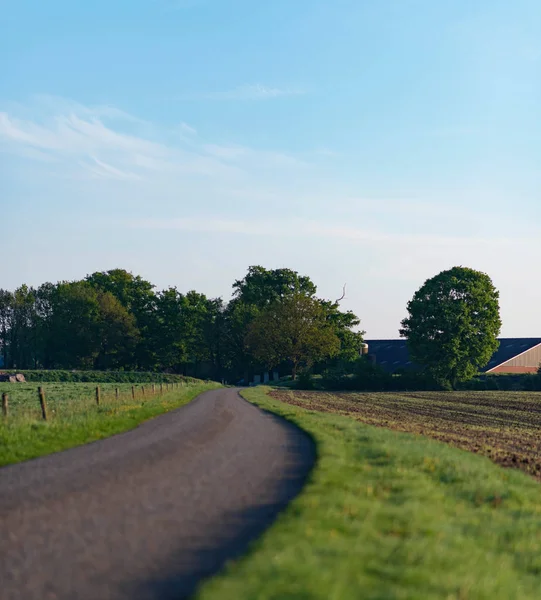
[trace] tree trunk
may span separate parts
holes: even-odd
[[[297,375],[297,363],[293,363],[292,372],[292,378],[295,382]]]

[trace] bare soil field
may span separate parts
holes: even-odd
[[[273,390],[269,395],[283,402],[311,410],[341,414],[371,425],[427,436],[466,450],[487,456],[497,464],[507,467],[517,468],[541,480],[541,392],[444,392],[376,393],[293,391]]]

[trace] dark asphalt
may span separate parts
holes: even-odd
[[[235,389],[222,389],[206,393],[186,406],[148,422],[127,433],[47,457],[0,469],[0,599],[5,600],[144,600],[181,599],[191,594],[202,579],[217,571],[227,559],[237,556],[274,520],[280,510],[300,491],[315,460],[315,449],[309,437],[285,421],[259,410],[239,397]]]

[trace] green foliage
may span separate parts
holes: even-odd
[[[247,305],[253,305],[259,309],[262,309],[277,301],[299,294],[311,297],[315,295],[317,289],[309,277],[301,276],[296,272],[285,268],[272,270],[268,270],[260,266],[250,266],[247,274],[242,280],[238,280],[233,284],[234,298]]]
[[[541,391],[541,376],[538,374],[486,374],[461,383],[457,387],[457,389],[466,390],[489,391]]]
[[[338,302],[319,300],[325,313],[327,322],[334,330],[340,342],[340,349],[336,359],[342,361],[354,361],[358,358],[363,339],[364,331],[354,331],[355,327],[359,326],[361,320],[351,311],[341,312]]]
[[[340,348],[340,342],[333,328],[327,320],[324,308],[318,300],[300,293],[276,301],[263,310],[250,326],[245,341],[253,356],[269,369],[273,368],[288,360],[292,365],[292,373],[294,379],[299,367],[309,368],[314,362],[336,355]]]
[[[295,389],[304,390],[314,390],[316,387],[313,377],[309,370],[302,370],[299,374],[295,382]]]
[[[407,307],[409,315],[402,323],[401,335],[407,338],[412,360],[423,366],[430,375],[441,382],[446,382],[455,387],[457,383],[471,378],[488,363],[491,357],[498,347],[497,337],[501,327],[499,312],[499,294],[486,274],[468,268],[456,267],[431,278],[417,291]]]
[[[181,293],[175,287],[158,292],[150,282],[121,269],[93,273],[81,281],[52,283],[45,283],[36,289],[24,285],[13,292],[0,289],[0,357],[5,369],[55,369],[149,371],[171,371],[189,376],[235,381],[262,368],[261,362],[246,345],[245,340],[252,323],[261,313],[277,302],[300,295],[320,304],[325,315],[326,327],[332,328],[340,343],[340,358],[353,358],[358,352],[362,335],[352,330],[360,323],[352,312],[340,312],[338,304],[315,298],[316,287],[309,278],[289,269],[268,270],[258,266],[250,267],[246,276],[234,284],[234,297],[227,305],[219,298],[213,299],[195,291]],[[319,361],[321,355],[316,352],[309,362]],[[291,367],[286,361],[278,367],[283,370]],[[325,368],[325,363],[316,368]]]
[[[140,334],[135,347],[130,348],[131,354],[130,365],[142,369],[154,368],[157,364],[155,356],[156,342],[154,333],[157,326],[155,305],[157,300],[153,285],[139,276],[135,276],[124,269],[114,269],[109,271],[92,273],[84,280],[101,293],[111,293],[129,313],[133,315],[136,327]]]
[[[196,381],[196,379],[174,374],[145,372],[137,371],[104,371],[90,370],[86,371],[68,370],[25,370],[20,371],[25,377],[27,382],[37,382],[48,383],[46,382],[95,383],[174,383],[186,381]]]
[[[99,351],[94,363],[95,368],[104,370],[111,369],[117,369],[131,364],[133,354],[140,339],[140,333],[136,325],[136,320],[133,314],[128,311],[112,293],[108,292],[98,294],[99,316],[97,327],[97,332],[99,344]]]
[[[425,373],[406,371],[401,374],[389,374],[378,365],[371,362],[365,357],[360,357],[354,361],[339,361],[323,372],[319,385],[320,389],[327,390],[374,391],[407,391],[440,390],[447,388]]]
[[[169,288],[158,295],[156,302],[158,328],[157,329],[157,345],[156,354],[158,362],[163,368],[172,369],[182,373],[191,370],[195,375],[200,364],[206,362],[220,363],[219,342],[217,338],[223,308],[220,300],[210,300],[205,295],[192,291],[185,294],[180,293],[174,288]]]

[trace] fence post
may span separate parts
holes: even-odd
[[[144,385],[142,386],[141,387],[142,395],[145,396],[145,389]]]
[[[2,413],[4,418],[7,418],[8,414],[8,401],[9,397],[6,391],[2,395]]]
[[[119,389],[117,386],[115,389],[115,398],[118,402],[119,398]]]
[[[155,395],[156,391],[155,385],[153,382],[152,387],[152,394]]]
[[[100,386],[97,386],[96,389],[95,394],[96,404],[99,408],[101,397]]]
[[[132,385],[132,399],[135,399],[135,387],[136,386]]]
[[[159,392],[161,396],[163,393],[163,383],[160,383],[160,392]]]
[[[47,421],[47,410],[45,392],[44,388],[40,386],[38,389],[39,399],[42,415],[43,420]]]

